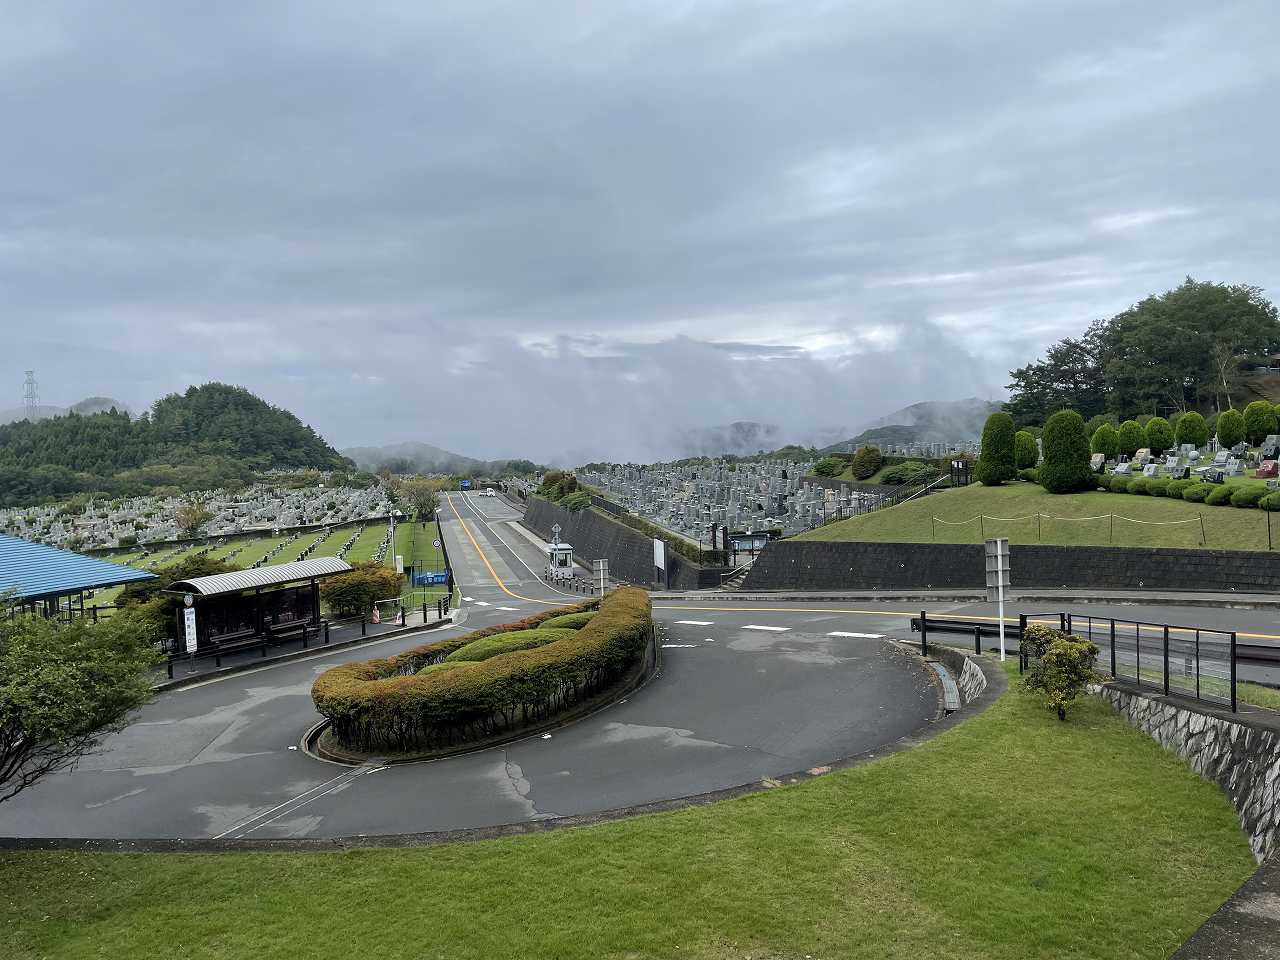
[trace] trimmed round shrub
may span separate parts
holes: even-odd
[[[1191,444],[1198,448],[1207,444],[1210,435],[1208,426],[1203,416],[1195,411],[1190,411],[1179,418],[1175,430],[1175,442],[1180,446],[1184,444]]]
[[[563,629],[578,630],[585,626],[596,614],[592,611],[568,614],[553,617],[542,624],[542,629]]]
[[[1129,492],[1131,478],[1124,475],[1113,475],[1109,477],[1108,486],[1111,491],[1117,493],[1125,493]]]
[[[1276,414],[1271,404],[1262,400],[1257,400],[1248,404],[1243,413],[1246,438],[1251,445],[1257,446],[1263,443],[1267,435],[1274,434],[1278,431]]]
[[[1147,494],[1154,497],[1165,497],[1170,480],[1166,477],[1147,478]]]
[[[1232,506],[1240,508],[1257,508],[1261,500],[1270,492],[1268,488],[1259,484],[1242,484],[1236,486],[1230,497],[1230,502]]]
[[[1262,509],[1268,511],[1280,511],[1280,491],[1274,491],[1269,493],[1259,501],[1258,506]]]
[[[827,456],[817,461],[814,466],[813,471],[815,475],[822,477],[835,477],[843,473],[846,464],[844,459],[836,456]]]
[[[1170,480],[1166,489],[1166,496],[1173,499],[1182,499],[1183,491],[1200,481],[1192,479],[1184,479],[1183,478]]]
[[[1129,484],[1127,492],[1131,494],[1143,495],[1147,495],[1149,491],[1150,478],[1140,476],[1132,478]]]
[[[1026,468],[1018,471],[1018,478],[1023,481],[1034,483],[1039,483],[1039,473],[1037,469],[1033,468]]]
[[[1103,422],[1094,432],[1091,438],[1090,445],[1092,453],[1101,454],[1109,460],[1115,459],[1119,455],[1120,442],[1119,431],[1109,423]]]
[[[1228,449],[1244,441],[1246,434],[1246,429],[1243,415],[1238,410],[1230,409],[1220,413],[1216,421],[1217,438],[1220,445]]]
[[[866,480],[875,474],[883,465],[883,458],[879,447],[868,445],[860,448],[854,453],[851,463],[851,474],[855,480]]]
[[[1084,419],[1073,410],[1063,410],[1052,415],[1045,424],[1043,438],[1044,461],[1039,470],[1039,482],[1049,493],[1068,493],[1096,488],[1097,482],[1089,464],[1090,455],[1089,442],[1084,430]]]
[[[975,467],[974,475],[976,480],[985,486],[996,486],[1014,477],[1016,472],[1014,447],[1015,427],[1012,417],[1007,413],[999,411],[989,415],[983,430],[980,455]]]
[[[1234,491],[1233,487],[1225,484],[1213,485],[1213,488],[1203,500],[1207,505],[1218,506],[1229,504]],[[1184,499],[1186,499],[1186,493],[1184,490]]]
[[[1182,491],[1182,498],[1184,501],[1201,503],[1205,501],[1208,494],[1218,488],[1215,485],[1201,481],[1196,481]]]
[[[476,640],[455,651],[445,658],[445,662],[476,662],[516,651],[536,648],[568,638],[577,632],[571,629],[555,629],[537,628],[525,630],[514,631]]]
[[[1039,458],[1039,452],[1035,437],[1030,431],[1020,430],[1015,435],[1015,466],[1020,470],[1035,468]]]
[[[1145,431],[1146,445],[1154,453],[1164,452],[1174,445],[1174,432],[1168,421],[1161,417],[1153,417],[1146,422]]]
[[[1136,420],[1127,420],[1120,425],[1119,432],[1119,452],[1128,457],[1132,457],[1136,451],[1146,445],[1145,433],[1141,425]]]

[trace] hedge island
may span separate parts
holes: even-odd
[[[342,665],[324,673],[313,683],[312,696],[318,711],[331,722],[332,737],[342,749],[363,753],[410,753],[447,750],[536,725],[586,703],[636,676],[654,634],[648,593],[638,588],[621,588],[604,599],[547,611],[526,619],[417,647],[397,656]]]

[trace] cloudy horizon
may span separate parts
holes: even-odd
[[[124,6],[6,3],[0,77],[7,136],[0,143],[0,278],[8,362],[0,366],[0,408],[20,405],[23,369],[35,368],[46,404],[107,394],[141,410],[160,395],[211,380],[240,384],[295,413],[340,447],[420,440],[476,457],[523,456],[542,461],[662,458],[679,428],[751,420],[776,424],[792,439],[865,423],[921,399],[1004,398],[1008,370],[1034,359],[1046,346],[1185,278],[1256,284],[1277,300],[1280,205],[1273,188],[1280,9],[1264,2],[1146,4],[1093,2],[891,3],[266,3],[248,7],[140,0]]]

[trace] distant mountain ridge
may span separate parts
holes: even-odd
[[[40,405],[35,408],[34,417],[36,421],[62,416],[72,413],[87,415],[107,412],[113,408],[120,412],[131,413],[130,408],[124,403],[109,397],[94,396],[82,400],[68,407],[53,405]],[[28,412],[23,406],[0,411],[0,425],[23,420],[28,418]]]
[[[781,447],[786,441],[778,425],[747,421],[737,421],[729,424],[687,428],[681,431],[675,442],[679,458],[726,455],[747,456]]]
[[[1001,402],[972,398],[952,401],[924,401],[907,406],[877,419],[866,425],[857,435],[826,447],[822,453],[850,452],[865,444],[900,444],[955,443],[979,439],[986,420],[992,413],[1002,409]]]
[[[424,442],[408,441],[376,446],[347,447],[340,452],[362,469],[375,472],[385,469],[397,474],[407,473],[469,475],[495,475],[513,471],[520,473],[532,472],[535,466],[531,461],[516,459],[483,460],[462,455]]]

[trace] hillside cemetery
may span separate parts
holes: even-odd
[[[640,516],[695,541],[705,535],[711,524],[747,533],[781,529],[784,535],[802,532],[835,517],[859,514],[883,498],[878,494],[858,491],[843,483],[828,489],[805,478],[813,469],[813,462],[777,459],[746,462],[714,461],[690,464],[612,465],[604,472],[578,471],[580,481],[599,490],[606,498]]]

